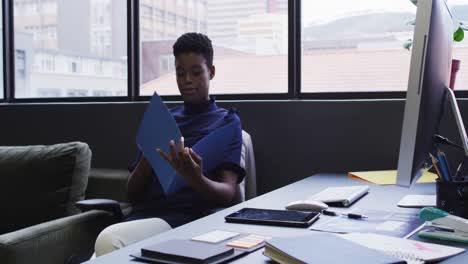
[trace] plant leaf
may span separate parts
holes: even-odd
[[[453,37],[454,41],[459,42],[463,40],[464,38],[464,30],[460,27],[454,32]]]
[[[411,47],[413,42],[412,39],[410,39],[406,40],[403,44],[403,48],[408,49],[406,50],[410,50]]]
[[[417,1],[419,0],[410,0],[416,7],[417,5]]]

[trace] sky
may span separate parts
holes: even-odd
[[[417,8],[408,0],[303,0],[302,3],[304,25],[307,25],[311,23],[321,23],[355,13],[369,11],[398,11],[403,12],[407,11],[415,13]],[[468,0],[448,0],[449,5],[459,5],[461,4],[468,5]]]

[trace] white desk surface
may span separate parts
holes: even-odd
[[[128,255],[139,251],[142,247],[147,246],[170,239],[186,239],[215,230],[224,230],[245,233],[253,233],[275,237],[280,237],[306,234],[312,231],[306,228],[297,228],[227,223],[223,220],[225,216],[244,207],[251,207],[275,209],[283,209],[286,204],[292,201],[302,199],[318,192],[327,187],[336,186],[342,186],[361,185],[366,183],[350,179],[344,174],[317,174],[297,182],[242,203],[169,231],[134,244],[125,248],[97,258],[86,263],[137,263]],[[395,186],[382,186],[370,184],[370,192],[349,208],[382,209],[408,212],[412,210],[417,211],[419,209],[399,208],[396,204],[405,194],[435,194],[435,184],[417,184],[410,188]],[[268,263],[269,258],[262,256],[263,248],[238,259],[232,263]],[[468,263],[468,251],[446,260],[442,263]],[[468,249],[468,244],[454,243],[443,243],[447,245],[451,245]],[[326,220],[328,216],[322,216],[316,223]],[[438,240],[422,240],[434,243]],[[413,239],[419,239],[416,234]]]

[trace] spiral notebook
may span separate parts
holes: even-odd
[[[461,253],[466,249],[429,243],[407,239],[400,238],[376,234],[366,233],[350,233],[339,235],[339,236],[348,240],[369,248],[386,253],[389,255],[405,260],[409,263],[422,263],[426,262],[439,261]]]

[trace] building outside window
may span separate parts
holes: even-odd
[[[126,28],[127,18],[127,0],[89,0],[71,1],[49,0],[14,0],[15,47],[24,50],[24,56],[17,54],[15,64],[20,65],[22,59],[26,60],[24,71],[17,71],[15,76],[16,90],[15,94],[17,98],[93,96],[90,86],[109,90],[109,93],[97,93],[109,95],[127,95],[127,73],[120,70],[116,72],[111,68],[108,74],[100,67],[93,67],[94,64],[101,65],[109,63],[115,65],[120,69],[127,69],[127,32]],[[83,89],[90,89],[85,93]]]
[[[18,78],[25,79],[26,77],[26,58],[25,51],[23,50],[16,50],[16,60],[15,58],[16,63],[15,65],[16,69],[16,73]]]
[[[173,69],[172,45],[177,37],[186,32],[200,32],[208,35],[212,40],[215,53],[214,63],[217,68],[216,76],[211,83],[211,93],[216,94],[285,94],[288,89],[288,54],[288,0],[140,0],[140,91],[141,95],[151,95],[155,91],[162,95],[178,95]],[[49,0],[14,0],[15,60],[15,97],[20,98],[84,96],[80,89],[89,89],[85,96],[127,95],[127,0],[89,0],[71,1]],[[414,27],[406,23],[415,17],[416,7],[408,0],[357,0],[353,1],[331,0],[327,1],[303,0],[301,4],[301,93],[375,92],[406,91],[409,69],[410,53],[403,48],[403,43],[412,36]],[[468,39],[454,46],[453,57],[462,61],[455,88],[468,91]],[[468,0],[449,0],[453,15],[460,21],[468,21]],[[0,99],[5,91],[0,89]]]
[[[287,93],[288,89],[288,54],[287,43],[288,33],[287,15],[288,5],[287,0],[193,0],[183,1],[161,0],[157,2],[145,1],[144,6],[151,5],[165,15],[158,14],[159,22],[150,27],[140,24],[140,32],[155,32],[153,39],[141,39],[141,80],[140,95],[152,95],[155,91],[162,95],[175,95],[179,94],[176,83],[173,65],[172,52],[172,45],[177,37],[186,32],[199,32],[208,35],[212,41],[214,49],[214,63],[216,67],[216,76],[211,83],[210,89],[212,94]],[[265,24],[255,24],[256,19],[261,19]],[[176,3],[177,15],[173,12]]]
[[[416,8],[409,0],[382,0],[378,1],[364,0],[348,1],[332,0],[326,1],[310,0],[302,2],[302,92],[312,93],[335,92],[371,92],[406,91],[407,87],[411,52],[403,48],[403,43],[408,39],[412,39],[414,28],[407,23],[415,18]],[[468,0],[449,0],[454,17],[463,21],[468,21]],[[454,45],[453,57],[468,61],[468,41]],[[459,73],[457,77],[456,89],[468,89],[468,64]]]

